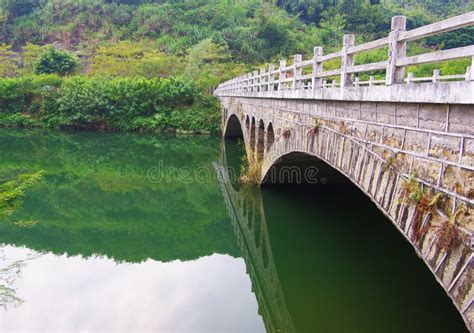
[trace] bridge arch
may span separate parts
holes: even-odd
[[[249,134],[250,140],[249,144],[250,146],[250,152],[253,153],[255,152],[256,138],[256,124],[255,117],[252,117],[250,129],[250,136]]]
[[[265,148],[264,150],[265,132],[265,126],[263,121],[262,118],[259,122],[258,128],[257,143],[256,151],[257,155],[257,161],[260,162],[263,160],[264,154]]]
[[[262,177],[262,185],[309,185],[318,184],[334,186],[337,185],[346,185],[352,181],[345,175],[321,159],[316,155],[308,152],[298,151],[291,151],[283,154],[274,159],[273,163],[266,170]]]
[[[238,117],[234,114],[232,114],[228,119],[225,127],[224,136],[226,138],[239,138],[243,139],[244,135],[242,129],[241,123]]]
[[[268,151],[271,147],[273,144],[275,140],[275,135],[272,122],[271,121],[268,125],[267,130],[267,137],[266,150]]]

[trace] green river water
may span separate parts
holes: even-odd
[[[242,150],[236,143],[215,137],[185,137],[111,133],[0,130],[0,179],[4,180],[14,174],[44,170],[43,180],[27,190],[21,206],[0,228],[0,330],[77,331],[236,332],[466,332],[463,321],[449,298],[411,247],[390,222],[359,190],[350,184],[252,188],[240,186],[229,176],[228,167],[239,172]]]

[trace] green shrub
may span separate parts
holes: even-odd
[[[5,112],[13,113],[18,112],[22,112],[24,108],[25,100],[25,80],[17,78],[9,78],[7,79],[0,79],[0,113]]]
[[[35,74],[53,74],[64,75],[73,73],[78,66],[79,62],[77,57],[65,51],[61,50],[51,47],[45,53],[41,54],[35,66]]]
[[[36,120],[36,119],[29,115],[25,115],[20,113],[11,114],[5,113],[0,113],[0,126],[2,127],[17,128],[21,128],[36,127],[38,124]]]
[[[150,131],[214,132],[219,130],[220,119],[219,106],[215,98],[202,95],[192,83],[180,77],[161,79],[127,78],[102,78],[82,76],[73,76],[64,79],[56,75],[38,75],[16,79],[0,78],[0,101],[2,108],[0,114],[0,126],[9,127],[29,127],[33,126],[113,129],[117,130]]]

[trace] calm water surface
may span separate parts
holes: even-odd
[[[303,187],[253,189],[239,186],[228,172],[228,166],[240,171],[241,148],[232,141],[222,145],[220,138],[32,131],[0,130],[0,181],[18,173],[44,170],[44,180],[27,190],[21,206],[8,221],[0,224],[0,330],[119,330],[124,331],[143,330],[183,332],[465,332],[463,321],[447,296],[405,240],[367,198],[349,183]],[[13,222],[34,221],[33,225],[23,227]]]

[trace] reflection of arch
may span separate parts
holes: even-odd
[[[274,142],[275,138],[275,136],[273,128],[273,124],[271,123],[268,124],[267,133],[267,151],[268,151]]]
[[[261,121],[260,119],[258,129],[257,150],[256,148],[257,154],[257,161],[262,161],[264,156],[264,143],[265,131],[265,127],[262,119]]]
[[[255,294],[259,307],[259,313],[262,317],[267,332],[295,332],[293,320],[288,310],[286,301],[276,268],[272,252],[260,190],[253,188],[242,188],[237,192],[231,185],[227,177],[226,166],[219,164],[214,164],[231,220],[240,250],[245,261],[247,271],[252,283],[252,290]]]
[[[253,152],[255,151],[256,132],[256,128],[255,119],[253,116],[252,118],[250,130],[250,151]]]

